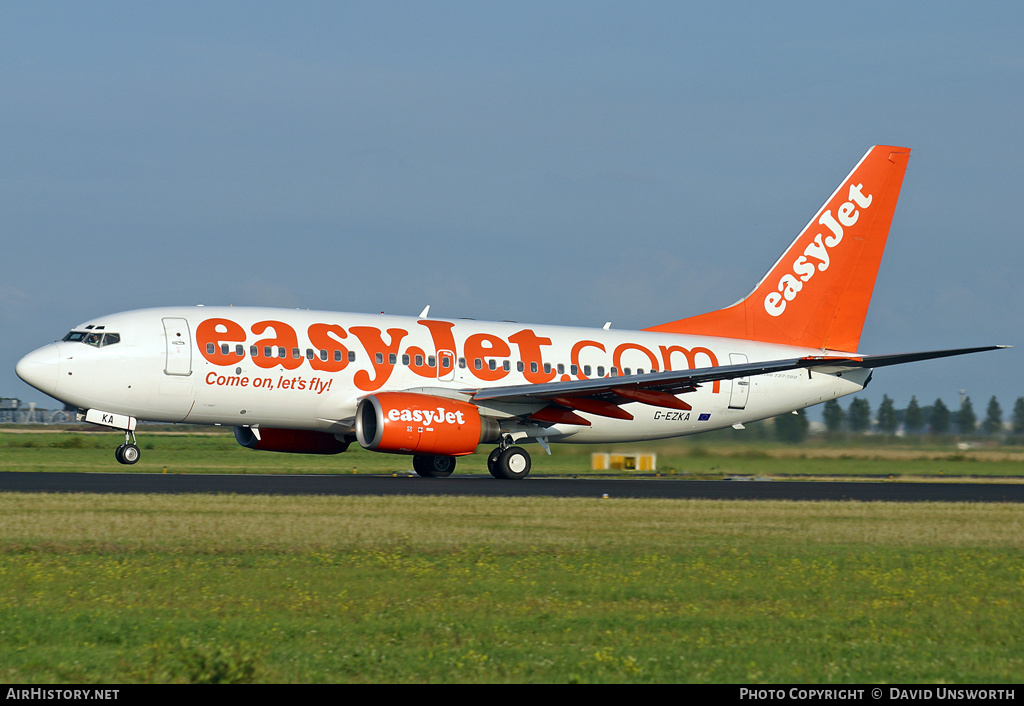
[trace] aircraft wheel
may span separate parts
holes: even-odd
[[[454,471],[456,464],[456,458],[452,456],[413,456],[413,467],[415,471],[419,476],[424,477],[441,478],[450,476]]]
[[[120,463],[127,465],[135,464],[140,459],[140,451],[137,445],[133,444],[127,444],[119,446],[115,453],[115,456]]]
[[[524,478],[529,474],[531,467],[531,460],[529,454],[523,448],[512,446],[499,453],[495,466],[497,474],[495,476],[503,479],[516,480]]]
[[[498,473],[497,466],[497,462],[502,450],[500,447],[496,447],[489,455],[487,461],[487,468],[492,477],[499,478],[503,478],[503,476]]]

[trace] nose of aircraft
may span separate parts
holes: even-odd
[[[16,373],[24,381],[42,392],[53,395],[56,389],[59,370],[59,352],[56,344],[50,344],[34,351],[22,358],[16,365]]]

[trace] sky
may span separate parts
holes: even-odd
[[[903,408],[911,397],[956,407],[964,389],[979,416],[994,395],[1007,413],[1024,393],[1024,246],[1019,213],[1024,166],[1024,4],[1013,2],[510,2],[61,2],[0,0],[0,319],[7,343],[0,350],[0,394],[54,409],[58,404],[16,378],[16,360],[88,319],[122,310],[178,304],[253,305],[414,315],[430,304],[432,316],[636,329],[731,305],[751,290],[870,146],[885,143],[913,149],[861,342],[861,351],[876,354],[999,344],[1018,348],[879,370],[862,396],[876,407],[885,394]]]

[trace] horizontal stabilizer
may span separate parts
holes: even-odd
[[[857,357],[829,356],[804,358],[809,363],[803,366],[824,372],[831,372],[830,367],[837,371],[861,368],[877,368],[913,362],[916,362],[1013,347],[1005,345],[990,346],[899,354],[893,354]]]

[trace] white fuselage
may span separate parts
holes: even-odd
[[[98,318],[75,328],[75,332],[117,333],[116,342],[93,346],[80,335],[41,348],[22,359],[17,371],[26,381],[67,404],[154,421],[300,429],[338,432],[350,424],[360,398],[376,392],[417,390],[442,395],[481,388],[599,378],[818,355],[823,351],[738,339],[646,332],[246,307],[170,307],[126,312]],[[680,411],[638,403],[622,405],[634,418],[628,421],[579,412],[591,425],[556,424],[547,435],[548,440],[581,443],[667,438],[732,426],[816,404],[861,390],[871,370],[855,370],[837,374],[792,370],[706,384],[682,396],[693,410]],[[523,413],[508,403],[480,409],[497,418]]]

